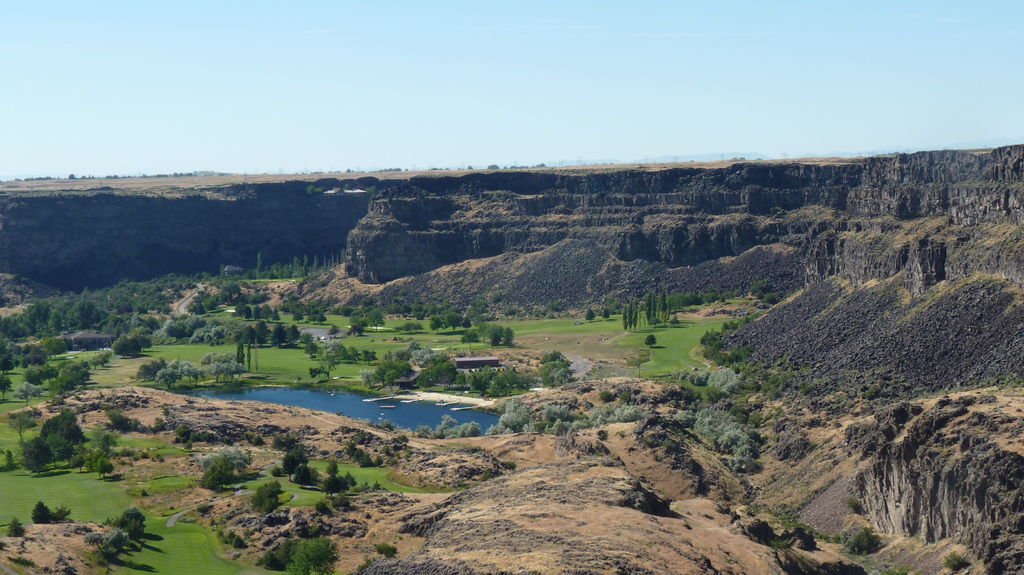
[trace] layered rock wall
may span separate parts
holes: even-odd
[[[174,195],[117,193],[102,188],[84,192],[6,192],[0,195],[0,270],[66,289],[105,285],[124,278],[142,278],[170,272],[215,271],[224,264],[252,267],[259,252],[266,264],[306,256],[343,254],[348,274],[366,283],[384,283],[471,259],[537,252],[568,240],[590,243],[624,262],[654,262],[676,270],[738,256],[756,247],[783,243],[796,250],[805,263],[807,283],[837,275],[861,283],[907,271],[907,287],[918,294],[938,282],[983,271],[1021,281],[1022,244],[1012,233],[1024,222],[1024,145],[986,152],[948,151],[813,163],[738,163],[722,168],[501,171],[460,175],[296,181],[191,189]],[[348,188],[370,189],[372,193],[345,193]]]
[[[223,264],[253,268],[259,253],[265,265],[277,262],[289,262],[296,257],[340,258],[348,233],[365,214],[369,199],[366,194],[307,193],[308,181],[233,189],[221,189],[175,197],[115,194],[106,192],[44,195],[11,193],[0,197],[0,270],[63,289],[105,286],[123,279],[142,279],[168,273],[217,272]]]
[[[987,574],[1020,573],[1024,568],[1024,544],[1021,540],[1020,527],[1024,522],[1024,483],[1019,472],[1024,466],[1024,457],[1002,447],[997,439],[1002,432],[1013,436],[1020,432],[1019,417],[1004,415],[997,410],[975,405],[978,399],[966,397],[955,400],[941,399],[936,406],[907,423],[912,414],[903,405],[881,413],[875,426],[867,429],[855,427],[848,430],[848,441],[871,455],[870,462],[854,481],[854,490],[867,515],[878,528],[888,533],[920,537],[930,543],[949,538],[966,545],[985,561]]]
[[[1018,264],[1021,252],[1011,245],[1002,256],[973,263],[976,258],[960,256],[958,250],[990,239],[990,232],[1001,226],[1019,226],[1024,220],[1024,145],[984,153],[943,151],[817,164],[737,164],[718,169],[627,170],[590,173],[494,173],[449,177],[420,177],[388,184],[349,238],[345,264],[349,273],[365,282],[382,283],[469,259],[541,250],[566,239],[588,240],[610,251],[617,259],[656,261],[671,267],[683,267],[742,254],[753,247],[783,242],[799,249],[805,256],[808,283],[839,275],[859,284],[907,271],[906,287],[916,294],[945,279],[965,277],[979,271],[1000,274],[1017,282],[1024,274]]]

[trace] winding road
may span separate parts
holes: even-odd
[[[187,315],[189,312],[189,306],[203,288],[205,287],[204,284],[197,284],[195,287],[188,291],[186,296],[172,304],[172,315],[178,316]]]

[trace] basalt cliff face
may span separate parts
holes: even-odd
[[[143,279],[169,273],[217,272],[223,264],[253,268],[259,253],[266,264],[291,261],[295,257],[338,257],[344,249],[346,235],[366,212],[368,194],[308,193],[309,182],[229,186],[166,196],[151,194],[124,194],[102,189],[85,193],[56,192],[47,194],[10,192],[0,196],[0,270],[63,289],[105,286],[123,279]],[[321,190],[340,183],[332,180],[315,182]]]
[[[1024,282],[1024,235],[1024,145],[983,152],[945,151],[872,158],[794,163],[760,162],[707,167],[474,172],[456,176],[423,175],[289,181],[188,188],[187,193],[123,193],[108,187],[72,192],[56,184],[46,194],[7,190],[0,192],[0,271],[66,289],[105,285],[122,278],[143,278],[170,272],[216,271],[221,265],[253,266],[259,252],[265,263],[344,253],[346,277],[361,284],[380,284],[442,271],[451,264],[498,257],[513,259],[561,246],[544,265],[569,265],[575,252],[601,253],[587,269],[571,270],[586,290],[541,290],[540,295],[595,301],[611,293],[628,294],[639,289],[744,289],[752,280],[767,279],[785,293],[836,275],[860,284],[906,272],[906,288],[919,294],[935,283],[983,272]],[[732,258],[747,254],[743,273],[728,269]],[[722,285],[707,283],[707,276],[720,276]],[[377,193],[347,193],[354,187]]]
[[[456,177],[421,177],[389,183],[350,235],[346,253],[346,273],[364,283],[383,283],[432,271],[467,260],[538,252],[569,241],[606,251],[610,262],[652,262],[659,266],[647,281],[654,281],[668,270],[686,270],[710,262],[724,262],[758,247],[784,246],[798,253],[799,282],[785,281],[776,288],[785,291],[838,276],[858,285],[904,273],[906,288],[917,295],[939,282],[980,273],[998,274],[1020,283],[1024,278],[1024,244],[1020,225],[1024,220],[1024,145],[981,153],[946,151],[813,164],[741,163],[722,168],[643,169],[596,172],[479,173]]]
[[[1024,573],[1024,544],[1021,540],[1021,527],[1024,523],[1024,463],[1018,439],[1021,431],[1020,396],[999,397],[980,395],[940,399],[935,405],[923,409],[920,405],[900,404],[878,414],[873,424],[851,426],[846,433],[848,446],[866,458],[867,463],[852,481],[853,492],[862,503],[865,515],[884,532],[919,537],[930,544],[948,538],[966,545],[984,562],[986,574]]]

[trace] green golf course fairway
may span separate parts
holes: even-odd
[[[143,547],[140,551],[124,554],[121,558],[121,564],[114,571],[118,573],[149,573],[211,575],[227,575],[268,573],[262,569],[245,566],[221,558],[215,553],[220,546],[211,532],[201,526],[181,521],[170,528],[166,527],[166,518],[147,517],[147,538]]]
[[[59,471],[52,474],[34,477],[22,470],[0,473],[0,529],[5,528],[13,516],[28,525],[31,521],[31,510],[37,501],[42,501],[52,508],[65,504],[70,509],[72,520],[101,523],[116,516],[135,505],[119,482],[101,480],[93,473],[81,473],[77,471]],[[213,574],[263,573],[258,569],[246,567],[221,558],[216,554],[220,546],[209,531],[198,525],[180,522],[172,528],[166,528],[166,518],[147,514],[146,530],[149,535],[142,550],[121,556],[123,560],[113,571],[122,573]]]

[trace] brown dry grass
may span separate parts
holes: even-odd
[[[249,184],[277,183],[289,181],[312,181],[331,178],[348,179],[371,177],[383,180],[407,179],[413,177],[455,177],[478,173],[490,173],[494,170],[450,170],[383,172],[329,172],[314,174],[234,174],[224,175],[109,179],[105,178],[68,180],[64,179],[0,182],[0,193],[11,192],[35,192],[39,193],[66,192],[93,192],[100,188],[107,188],[113,193],[170,195],[191,193],[212,188]],[[564,167],[510,169],[500,172],[549,173],[568,175],[581,175],[631,170],[655,172],[670,169],[723,169],[739,163],[781,165],[785,164],[830,165],[852,164],[861,162],[863,158],[846,158],[831,157],[776,160],[730,160],[707,162],[691,162],[644,164],[601,164]]]

